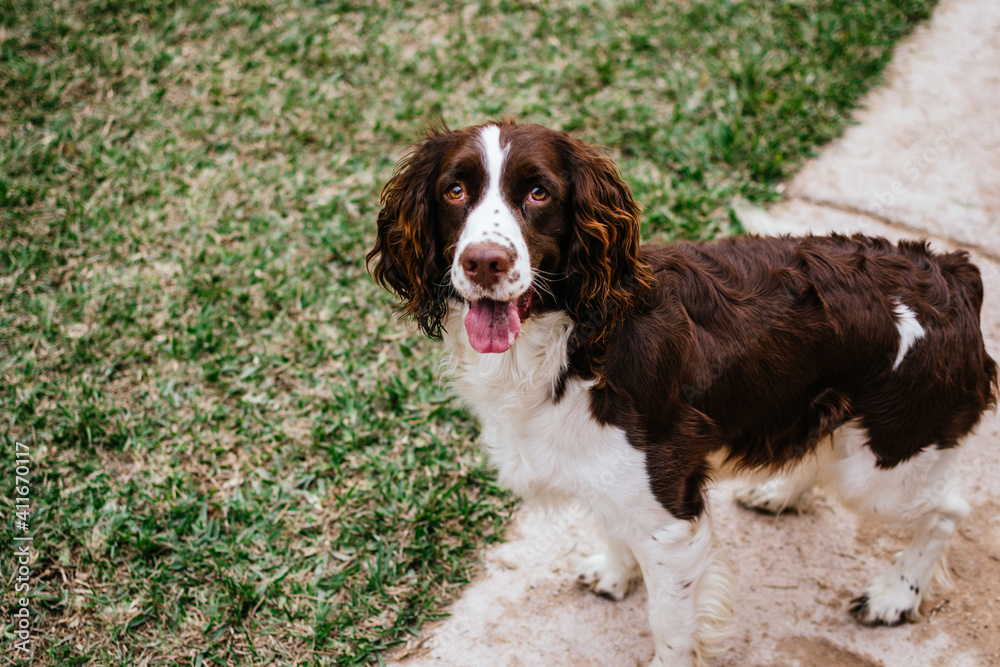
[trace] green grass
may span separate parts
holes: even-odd
[[[434,115],[456,127],[508,113],[608,147],[644,205],[648,238],[708,237],[732,227],[728,204],[737,195],[763,203],[818,145],[838,135],[861,94],[876,81],[896,41],[929,13],[933,0],[690,2],[655,4],[487,2],[474,6],[434,3],[86,0],[0,0],[0,441],[5,513],[13,514],[14,439],[29,444],[32,464],[32,604],[39,665],[156,665],[365,664],[436,615],[474,571],[479,550],[499,537],[514,503],[498,489],[474,444],[477,427],[452,401],[437,374],[440,351],[392,319],[390,300],[368,278],[362,258],[372,241],[380,189],[398,158]],[[9,552],[3,558],[3,609],[14,604]],[[0,542],[10,545],[14,527],[4,521]]]

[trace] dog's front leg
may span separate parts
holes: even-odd
[[[577,572],[577,581],[591,589],[598,595],[614,601],[622,600],[641,578],[640,568],[627,544],[615,539],[609,539],[606,550],[586,558],[580,565]]]
[[[659,529],[637,540],[632,546],[647,585],[650,623],[656,651],[651,667],[670,667],[704,664],[705,658],[721,652],[732,631],[732,603],[733,585],[730,572],[720,554],[712,534],[711,523],[706,514],[693,521],[670,519]]]

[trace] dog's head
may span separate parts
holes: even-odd
[[[375,279],[401,297],[404,309],[430,337],[439,336],[449,297],[469,304],[464,322],[472,347],[481,352],[503,352],[511,347],[526,319],[539,312],[564,309],[575,323],[583,342],[601,342],[649,291],[653,280],[650,270],[639,258],[640,210],[612,162],[592,148],[561,133],[536,125],[519,125],[509,120],[453,131],[435,128],[399,165],[383,191],[376,243],[368,256]]]

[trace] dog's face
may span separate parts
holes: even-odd
[[[542,289],[564,264],[561,251],[568,246],[573,214],[569,205],[571,185],[562,157],[552,150],[551,142],[539,141],[531,136],[536,128],[511,127],[501,144],[501,126],[492,125],[481,128],[475,141],[460,144],[454,157],[447,161],[437,183],[440,194],[440,220],[443,237],[444,257],[450,268],[451,281],[456,293],[470,305],[465,322],[471,345],[479,352],[503,352],[515,342],[522,321],[530,316],[535,299],[535,285]]]
[[[647,268],[638,261],[640,212],[613,164],[592,149],[560,133],[535,125],[518,125],[508,121],[455,131],[435,131],[404,161],[385,188],[378,237],[368,260],[379,258],[373,270],[375,278],[402,297],[405,308],[429,335],[437,335],[449,296],[467,303],[465,325],[471,346],[483,354],[505,352],[514,343],[523,322],[537,312],[564,308],[577,322],[586,321],[597,339],[630,307],[637,292],[648,289],[651,278]]]

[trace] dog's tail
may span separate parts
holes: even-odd
[[[986,352],[981,333],[981,309],[984,298],[984,287],[980,269],[970,261],[968,253],[960,251],[939,256],[938,260],[944,270],[950,273],[961,288],[971,307],[970,316],[974,316],[969,326],[978,336],[978,353],[981,358],[984,375],[981,384],[981,391],[984,395],[987,407],[997,407],[998,371],[996,361]]]

